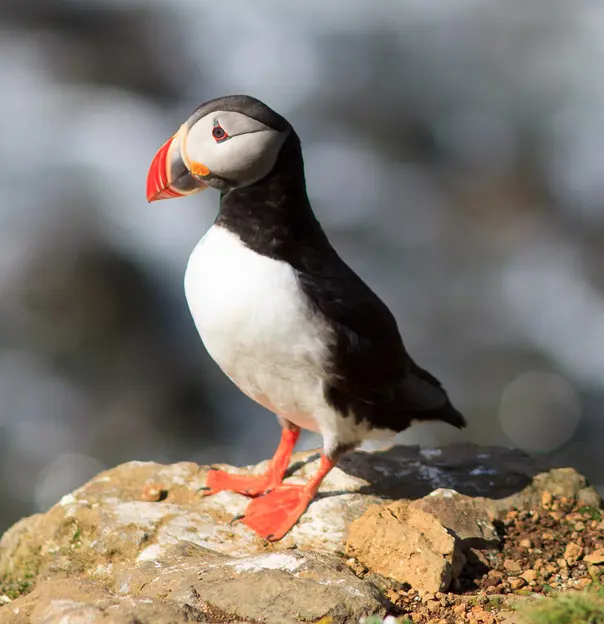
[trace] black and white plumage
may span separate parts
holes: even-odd
[[[301,494],[294,486],[282,485],[282,463],[286,469],[299,426],[322,434],[325,475],[341,454],[367,439],[388,437],[407,428],[414,421],[443,421],[460,428],[466,425],[463,416],[453,407],[439,381],[413,361],[405,349],[395,319],[385,304],[337,254],[313,212],[307,196],[300,139],[287,121],[258,100],[247,96],[231,96],[210,101],[200,107],[156,156],[149,172],[147,193],[150,200],[190,194],[209,186],[221,190],[219,216],[190,256],[185,279],[185,291],[195,324],[211,357],[243,392],[277,414],[285,431],[293,432],[293,440],[283,438],[265,481],[257,484],[252,477],[240,484],[226,475],[211,475],[210,494],[221,489],[233,489],[257,496],[272,488],[272,492],[253,500],[244,521],[262,536],[278,539],[290,529],[312,498],[324,473]],[[283,513],[274,512],[275,505],[283,507]]]

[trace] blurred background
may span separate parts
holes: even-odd
[[[184,299],[182,281],[188,255],[215,217],[218,198],[214,191],[176,202],[145,203],[145,176],[154,153],[202,101],[225,94],[248,93],[265,101],[292,121],[303,141],[310,196],[319,217],[340,252],[393,309],[411,354],[441,379],[471,424],[463,433],[438,425],[418,426],[400,436],[401,443],[432,445],[462,440],[516,446],[584,472],[601,491],[604,487],[604,157],[604,6],[597,1],[535,0],[337,0],[288,3],[275,0],[1,0],[0,27],[0,530],[24,515],[44,509],[102,469],[129,460],[253,463],[272,455],[280,433],[274,419],[241,395],[211,361],[197,336]],[[305,447],[317,447],[319,439],[309,434],[303,440]]]

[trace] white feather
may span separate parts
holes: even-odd
[[[318,312],[311,309],[301,291],[293,269],[289,264],[257,254],[244,245],[238,236],[215,224],[201,240],[190,257],[185,277],[185,293],[195,324],[207,350],[220,367],[244,393],[277,414],[302,427],[322,434],[326,451],[342,444],[355,444],[368,437],[383,437],[391,432],[370,431],[366,423],[356,425],[353,418],[342,418],[325,401],[323,387],[326,378],[330,344],[334,342],[335,336],[326,319]]]

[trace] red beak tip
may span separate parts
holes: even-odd
[[[173,139],[169,139],[158,151],[154,157],[148,172],[146,186],[146,194],[148,203],[161,199],[169,197],[166,193],[168,189],[169,184],[167,168],[167,160],[169,148]]]

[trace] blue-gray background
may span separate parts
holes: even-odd
[[[24,514],[43,509],[100,470],[126,460],[255,462],[271,454],[279,435],[274,419],[243,397],[213,365],[197,337],[183,297],[182,278],[189,252],[216,216],[216,193],[148,206],[144,194],[146,170],[156,150],[203,100],[235,92],[256,95],[290,119],[303,139],[311,199],[322,222],[341,253],[392,307],[412,355],[441,379],[471,423],[463,434],[442,426],[419,426],[401,436],[401,442],[431,444],[460,440],[513,445],[580,469],[602,488],[604,425],[604,6],[598,1],[536,0],[340,0],[292,2],[277,0],[3,0],[0,12],[0,529]],[[318,439],[308,434],[303,444],[316,447]]]

